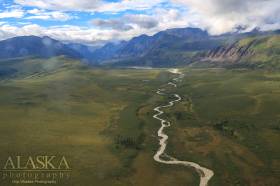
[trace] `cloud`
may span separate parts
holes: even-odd
[[[18,36],[27,36],[31,35],[38,36],[49,36],[49,37],[63,41],[80,42],[82,43],[95,44],[106,41],[111,40],[114,38],[120,38],[121,34],[118,31],[101,30],[90,28],[86,28],[75,26],[67,25],[59,26],[55,26],[45,27],[35,24],[22,25],[18,26],[11,25],[7,23],[2,23],[2,25],[0,25],[0,39],[2,40]]]
[[[92,24],[100,28],[105,28],[105,29],[109,28],[116,30],[125,31],[135,29],[136,27],[140,28],[149,29],[156,27],[158,25],[158,21],[152,16],[151,16],[140,14],[135,15],[131,14],[127,14],[122,17],[115,19],[104,20],[100,19],[96,19],[92,20]]]
[[[170,28],[179,27],[186,27],[186,20],[182,16],[179,11],[175,10],[156,9],[153,15],[130,15],[132,14],[125,15],[121,18],[113,21],[96,20],[92,21],[97,25],[100,25],[100,27],[83,27],[70,25],[52,26],[45,27],[37,24],[16,25],[10,25],[9,23],[5,23],[0,24],[0,39],[6,39],[11,37],[20,36],[32,35],[39,36],[48,36],[58,40],[84,43],[93,44],[104,43],[104,41],[121,40],[127,40],[131,38],[142,34],[146,34],[151,35],[163,30]],[[32,10],[33,13],[38,13],[37,10]],[[130,29],[124,28],[126,27]]]
[[[141,14],[135,15],[131,14],[129,15],[125,15],[123,19],[127,21],[129,23],[134,24],[142,28],[148,29],[156,27],[158,25],[158,21],[152,16],[145,15]]]
[[[133,29],[133,27],[127,24],[121,20],[119,19],[106,20],[98,19],[94,19],[93,21],[92,19],[92,24],[100,28],[105,28],[105,29],[109,28],[109,29],[111,28],[115,30],[118,30],[125,31]]]
[[[95,9],[95,11],[102,12],[120,12],[128,10],[146,10],[151,9],[156,6],[162,3],[167,2],[167,0],[128,0],[123,0],[119,2],[108,3],[104,3],[104,0],[103,2],[99,7]]]
[[[35,9],[37,8],[29,10],[28,9],[27,13],[32,14],[39,14],[43,12],[41,9]]]
[[[65,1],[57,0],[15,0],[15,3],[24,6],[36,7],[41,9],[56,10],[63,10],[67,11],[72,10],[76,11],[83,10],[88,10],[93,9],[99,6],[101,1],[102,0],[69,0]]]
[[[11,9],[13,10],[8,10],[0,12],[0,19],[5,18],[22,18],[24,15],[25,14],[23,10],[19,9]]]
[[[144,10],[152,8],[152,7],[157,5],[160,3],[168,1],[166,0],[139,0],[135,1],[133,0],[123,0],[119,2],[111,2],[99,0],[69,0],[65,1],[57,0],[15,0],[15,3],[24,6],[36,7],[42,9],[54,10],[69,11],[77,11],[98,12],[119,12],[129,10]]]
[[[279,0],[202,0],[172,0],[173,3],[179,4],[185,6],[188,10],[188,18],[190,23],[191,21],[194,25],[208,29],[212,34],[219,34],[232,31],[241,26],[242,27],[249,31],[250,30],[256,27],[258,27],[265,30],[266,29],[279,26],[280,18],[280,5]]]
[[[58,11],[46,11],[37,9],[33,9],[28,11],[29,14],[33,14],[32,16],[28,16],[24,19],[37,19],[48,20],[65,21],[69,20],[74,18],[74,16],[72,16],[66,13]]]
[[[163,30],[172,28],[193,27],[198,27],[207,30],[212,34],[219,34],[232,31],[241,28],[245,31],[258,27],[262,30],[280,29],[280,5],[279,0],[152,0],[123,0],[111,2],[102,0],[14,0],[15,4],[9,8],[0,12],[0,16],[5,22],[0,23],[0,39],[23,35],[49,36],[60,40],[77,42],[94,43],[112,40],[127,40],[139,35],[144,34],[151,35]],[[55,22],[46,25],[57,25],[55,26],[46,26],[40,21],[41,25],[33,24],[34,19],[64,21],[77,18],[83,26],[67,25]],[[22,24],[16,23],[11,23],[4,19],[9,17],[19,18],[33,23],[27,23]],[[84,23],[92,16],[94,18],[89,25]],[[100,19],[100,17],[105,17],[105,19]]]

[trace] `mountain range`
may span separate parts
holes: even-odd
[[[42,58],[47,58],[55,56],[65,55],[70,57],[73,58],[80,58],[81,56],[78,52],[72,49],[66,45],[59,41],[53,39],[49,37],[42,37],[42,38],[34,36],[23,36],[21,37],[16,37],[2,41],[0,43],[0,59],[5,59],[23,57],[32,56]]]
[[[197,60],[201,62],[203,61],[207,63],[207,64],[211,64],[217,66],[245,67],[264,68],[264,67],[269,68],[280,68],[280,35],[276,33],[275,34],[263,36],[257,36],[244,38],[233,43],[221,46],[218,47],[205,53],[201,60]]]
[[[264,32],[258,31],[257,29],[246,33],[231,33],[215,36],[210,35],[205,31],[198,28],[178,28],[162,31],[151,36],[146,35],[142,35],[135,37],[128,41],[121,41],[113,43],[108,43],[102,47],[98,48],[76,43],[65,43],[48,37],[22,36],[0,41],[0,60],[22,57],[29,57],[48,58],[56,56],[65,56],[76,59],[80,59],[89,63],[97,65],[124,66],[142,66],[165,67],[193,64],[191,65],[207,64],[213,66],[255,66],[259,67],[268,66],[277,66],[279,61],[280,47],[279,40],[280,35],[280,30]]]

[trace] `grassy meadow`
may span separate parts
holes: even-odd
[[[183,97],[183,101],[170,109],[166,109],[166,116],[174,123],[167,133],[170,137],[167,152],[171,155],[180,159],[194,161],[213,170],[216,173],[209,186],[231,185],[274,186],[280,185],[280,158],[280,149],[278,143],[280,139],[280,102],[279,98],[280,90],[280,72],[213,69],[182,69],[186,75],[176,90],[163,86],[174,76],[163,69],[142,70],[136,69],[112,69],[89,67],[78,62],[63,58],[54,58],[49,60],[27,59],[29,60],[0,61],[0,130],[0,165],[11,155],[62,155],[66,156],[72,169],[70,180],[64,180],[57,185],[65,186],[148,186],[199,185],[199,177],[193,170],[185,167],[164,165],[154,162],[153,155],[158,147],[158,141],[156,133],[160,125],[156,120],[152,119],[153,109],[156,105],[165,103],[173,97],[155,95],[157,88],[166,88],[169,93],[177,92]],[[8,182],[4,182],[5,186],[15,185]]]
[[[173,119],[175,125],[170,132],[171,140],[169,146],[169,153],[179,158],[192,160],[213,169],[215,174],[209,185],[230,185],[275,186],[280,184],[280,170],[279,166],[280,162],[280,147],[278,144],[280,140],[280,102],[279,98],[280,90],[280,72],[237,70],[211,69],[187,69],[185,72],[186,76],[180,87],[178,92],[183,96],[184,100],[181,104],[176,105],[176,109],[170,110],[170,115]]]

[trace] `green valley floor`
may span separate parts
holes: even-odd
[[[175,97],[169,96],[161,96],[155,93],[158,88],[166,89],[167,93],[179,93],[184,100],[172,107],[166,108],[164,117],[172,122],[172,127],[168,128],[166,132],[169,136],[167,150],[168,154],[181,160],[190,160],[213,170],[215,174],[208,186],[219,186],[224,185],[231,186],[275,186],[280,185],[280,111],[280,72],[249,70],[203,69],[185,68],[180,70],[186,75],[176,88],[164,86],[176,76],[165,69],[122,69],[90,68],[77,62],[62,58],[61,59],[41,60],[32,59],[10,63],[0,61],[1,69],[12,69],[13,73],[0,76],[0,162],[2,166],[9,156],[61,155],[66,157],[72,169],[70,179],[62,180],[56,185],[91,186],[164,186],[183,185],[194,186],[199,185],[199,176],[193,169],[174,165],[159,164],[152,159],[158,148],[157,131],[161,124],[153,118],[155,106],[167,103]],[[5,186],[15,185],[8,180],[2,180]]]

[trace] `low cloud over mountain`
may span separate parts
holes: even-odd
[[[227,32],[233,31],[237,28],[242,28],[246,30],[251,30],[254,28],[258,27],[263,30],[267,30],[280,28],[280,4],[279,0],[202,0],[172,0],[174,3],[181,4],[189,8],[189,19],[193,19],[193,23],[197,26],[203,27],[209,30],[213,34],[219,34]]]

